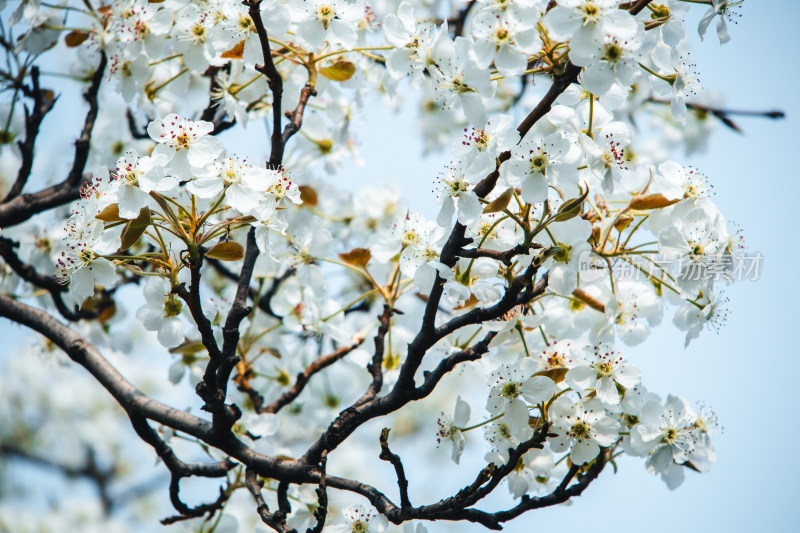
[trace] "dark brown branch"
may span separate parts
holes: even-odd
[[[211,135],[216,135],[236,125],[236,119],[226,120],[227,114],[212,97],[213,92],[221,88],[221,86],[217,78],[217,74],[221,71],[230,72],[230,62],[223,67],[209,67],[203,75],[211,80],[209,90],[209,100],[207,106],[200,115],[199,120],[213,122],[214,128]]]
[[[633,15],[640,13],[646,6],[652,2],[652,0],[639,0],[628,3],[633,5],[629,8],[629,12]],[[622,6],[619,7],[622,8]]]
[[[8,296],[0,294],[0,317],[4,317],[34,330],[48,338],[68,355],[73,361],[87,369],[93,376],[115,399],[126,411],[140,414],[150,419],[201,439],[211,439],[211,424],[186,412],[172,408],[146,396],[127,380],[89,343],[77,333],[68,327],[61,324],[45,312],[17,301]]]
[[[65,180],[58,184],[32,194],[21,194],[9,201],[0,204],[0,227],[9,227],[20,223],[45,210],[62,205],[79,198],[84,168],[88,159],[91,136],[99,109],[97,97],[107,62],[105,52],[100,52],[100,62],[93,76],[89,87],[84,94],[84,99],[88,102],[89,106],[82,131],[75,143],[75,153],[72,166]]]
[[[578,482],[569,487],[561,491],[557,490],[546,496],[538,498],[530,498],[526,494],[518,505],[509,510],[495,513],[491,515],[498,523],[509,521],[519,516],[528,511],[560,504],[574,497],[580,496],[585,489],[599,476],[608,461],[609,451],[603,449],[598,457],[585,474],[579,476]]]
[[[257,507],[257,511],[263,523],[276,531],[284,533],[296,533],[296,531],[286,525],[286,513],[280,510],[271,514],[261,492],[263,482],[259,480],[256,471],[247,468],[245,476],[245,485],[255,500]]]
[[[251,227],[248,232],[245,255],[237,284],[237,291],[231,308],[222,329],[223,344],[219,359],[209,361],[204,377],[205,384],[210,386],[206,393],[212,400],[206,400],[206,406],[214,415],[213,421],[218,430],[224,432],[229,431],[234,422],[241,416],[241,412],[237,406],[232,404],[226,405],[227,388],[231,373],[240,359],[235,353],[240,339],[239,327],[242,321],[253,309],[246,304],[254,267],[258,254],[258,250],[255,238],[255,228]]]
[[[145,139],[150,139],[150,138],[146,131],[140,129],[132,112],[129,107],[126,111],[126,118],[128,126],[129,131],[131,135],[134,139],[140,140]]]
[[[187,464],[179,459],[169,445],[164,442],[142,416],[129,413],[133,428],[144,441],[151,445],[169,470],[171,475],[171,480],[169,489],[170,499],[173,506],[180,514],[180,516],[167,518],[161,521],[164,525],[206,514],[210,516],[220,510],[229,497],[222,489],[218,498],[215,502],[192,507],[187,506],[180,498],[180,480],[185,477],[195,476],[216,478],[225,476],[229,470],[234,467],[235,463],[227,459],[219,463],[205,464]]]
[[[220,435],[210,423],[184,411],[175,409],[146,396],[128,381],[89,343],[76,332],[58,322],[45,312],[17,301],[10,297],[0,294],[0,317],[7,318],[42,334],[64,351],[73,361],[87,369],[127,412],[134,426],[145,441],[151,444],[168,467],[182,474],[194,476],[218,477],[227,466],[227,462],[208,465],[189,465],[180,461],[163,443],[145,420],[149,419],[196,438],[215,447],[263,476],[298,483],[320,483],[320,471],[298,461],[272,458],[257,453],[245,446],[231,434]],[[396,508],[382,493],[373,487],[356,481],[327,476],[327,485],[363,495],[387,512]]]
[[[521,244],[516,245],[515,247],[505,251],[501,251],[479,248],[462,249],[457,252],[458,256],[466,258],[475,258],[484,257],[496,260],[501,262],[507,266],[510,266],[514,257],[526,254],[532,249],[539,249],[543,246],[537,243],[532,243],[530,247],[526,247]]]
[[[569,62],[565,68],[563,73],[555,76],[552,84],[548,91],[542,99],[520,124],[517,129],[521,138],[523,138],[538,120],[548,113],[558,97],[573,83],[577,82],[577,79],[582,69]]]
[[[301,90],[299,101],[294,110],[290,112],[286,111],[286,116],[289,120],[289,122],[285,127],[282,134],[282,141],[284,145],[293,135],[299,131],[302,126],[303,115],[308,101],[312,96],[318,95],[316,91],[308,82]]]
[[[275,313],[271,306],[272,300],[282,284],[284,282],[296,273],[296,268],[293,266],[286,270],[286,271],[274,278],[272,284],[268,290],[263,294],[258,303],[260,309],[271,316],[278,319],[283,319]]]
[[[381,451],[379,458],[392,464],[395,470],[400,496],[401,506],[401,510],[409,509],[411,505],[408,494],[408,482],[406,478],[401,458],[396,454],[391,451],[388,444],[389,428],[383,428],[380,438]]]
[[[731,120],[730,116],[742,116],[773,119],[774,120],[786,118],[785,112],[779,110],[763,111],[743,110],[729,109],[710,106],[698,103],[686,102],[687,109],[689,109],[710,114],[717,118],[728,127],[739,133],[743,132],[736,123]],[[671,101],[655,98],[650,98],[647,102],[669,105]]]
[[[277,400],[260,410],[261,413],[276,413],[293,401],[298,397],[311,377],[317,373],[338,361],[351,352],[363,343],[364,338],[358,340],[353,344],[345,347],[341,347],[327,355],[318,359],[311,364],[302,372],[297,374],[295,383],[290,390],[281,395]]]
[[[282,114],[281,105],[283,93],[283,81],[281,76],[274,64],[267,32],[260,14],[261,0],[245,1],[249,8],[249,14],[255,25],[261,46],[264,59],[264,65],[256,65],[255,69],[266,77],[273,96],[272,108],[273,122],[271,137],[271,149],[269,161],[269,166],[274,169],[280,168],[283,160],[284,146],[283,136],[281,132]]]
[[[388,305],[384,305],[384,310],[379,320],[380,324],[378,331],[374,339],[375,345],[375,351],[371,361],[367,366],[367,370],[371,373],[373,379],[364,395],[354,403],[354,406],[362,405],[374,399],[381,390],[383,385],[383,362],[385,350],[385,338],[390,328],[392,314],[393,310]]]
[[[30,112],[25,108],[25,140],[18,143],[22,158],[21,164],[15,181],[2,203],[7,202],[16,197],[21,193],[29,178],[32,170],[34,158],[34,145],[39,133],[42,121],[54,105],[56,100],[51,91],[41,89],[39,85],[39,67],[33,66],[30,73],[32,86],[30,91],[33,98],[33,104]]]
[[[202,307],[199,290],[201,274],[202,257],[197,264],[190,265],[190,286],[188,291],[182,284],[172,290],[186,302],[192,317],[201,335],[201,340],[209,355],[209,362],[204,373],[203,380],[196,386],[196,392],[205,402],[204,409],[210,412],[224,402],[224,398],[219,398],[219,392],[216,386],[216,370],[222,358],[222,353],[216,341],[211,323],[204,313]]]
[[[324,527],[326,521],[328,508],[326,467],[327,465],[327,452],[323,452],[320,461],[320,479],[318,487],[315,491],[318,501],[318,505],[314,512],[314,516],[317,520],[315,527],[307,529],[306,533],[321,533]]]

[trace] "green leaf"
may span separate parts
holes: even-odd
[[[571,199],[564,203],[559,209],[553,219],[555,221],[563,221],[571,219],[579,215],[583,212],[583,204],[588,195],[589,191],[588,186],[586,190],[580,197]]]

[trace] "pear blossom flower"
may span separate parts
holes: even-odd
[[[495,169],[497,158],[500,153],[513,147],[519,140],[519,135],[512,123],[511,115],[499,115],[491,120],[484,129],[466,128],[464,136],[453,143],[453,154],[466,165],[466,173],[472,176],[481,177],[486,176]]]
[[[641,71],[638,62],[638,53],[642,40],[638,34],[630,38],[622,40],[610,35],[604,36],[590,52],[584,57],[577,58],[577,53],[571,51],[571,59],[576,65],[587,66],[581,75],[580,82],[590,92],[597,95],[603,95],[609,91],[615,82],[627,87],[632,84]]]
[[[248,213],[258,206],[259,202],[265,195],[273,174],[278,172],[256,167],[234,157],[228,157],[213,163],[206,171],[200,172],[198,178],[188,183],[187,190],[200,198],[211,198],[215,197],[224,190],[227,203],[233,208],[243,213]]]
[[[570,449],[570,458],[574,464],[582,465],[596,458],[600,452],[600,448],[609,446],[617,440],[619,431],[619,425],[616,420],[607,415],[604,406],[597,400],[583,400],[575,403],[566,396],[562,396],[549,408],[552,419],[550,431],[558,436],[548,439],[551,449],[557,453]]]
[[[346,523],[333,525],[328,528],[331,533],[381,533],[386,529],[388,522],[385,516],[366,509],[361,505],[353,505],[342,510],[342,515]]]
[[[203,121],[195,121],[180,117],[176,114],[170,114],[160,120],[154,120],[148,126],[147,130],[150,137],[158,143],[154,152],[154,156],[163,154],[168,158],[171,168],[179,178],[188,179],[193,175],[196,169],[201,169],[216,159],[223,151],[222,143],[217,139],[207,135],[213,131],[214,126],[211,122]]]
[[[460,260],[454,269],[448,268],[440,263],[439,272],[443,279],[445,279],[444,290],[446,295],[452,304],[456,305],[470,301],[472,297],[484,304],[490,304],[499,300],[503,294],[500,287],[495,281],[498,271],[498,263],[490,258],[477,258],[474,262],[464,259]]]
[[[549,287],[559,294],[568,296],[577,287],[578,271],[581,255],[591,251],[591,245],[587,242],[592,230],[591,223],[579,217],[549,225],[549,230],[555,240],[554,245],[560,247],[549,261],[553,262],[549,272]]]
[[[565,378],[566,383],[577,392],[582,393],[588,389],[594,389],[598,399],[607,404],[612,405],[619,404],[621,399],[617,385],[626,389],[631,388],[640,382],[641,376],[639,369],[625,362],[621,354],[614,351],[612,346],[607,343],[594,347],[593,352],[586,357],[586,364],[577,365],[569,370]]]
[[[128,219],[136,218],[139,214],[142,207],[146,206],[149,200],[148,192],[153,191],[164,192],[174,188],[178,185],[177,180],[170,176],[166,176],[164,170],[167,164],[167,158],[164,154],[151,156],[139,157],[136,150],[130,149],[117,161],[114,177],[116,181],[115,193],[117,198],[119,216]],[[107,169],[103,166],[100,172],[101,176],[108,175]]]
[[[475,222],[481,215],[483,208],[478,197],[470,187],[478,183],[485,176],[478,174],[468,174],[461,161],[449,164],[442,176],[436,201],[442,204],[437,219],[440,226],[448,226],[451,222],[453,214],[457,212],[457,219],[460,224],[469,225]]]
[[[59,282],[70,285],[70,295],[78,302],[93,294],[95,282],[105,286],[112,286],[116,281],[116,269],[113,262],[101,256],[114,253],[120,246],[121,226],[104,232],[102,222],[93,217],[98,212],[90,206],[79,203],[66,225],[67,241],[66,248],[56,262],[56,278]]]
[[[736,10],[745,0],[711,0],[711,6],[701,19],[698,25],[698,32],[702,41],[710,24],[715,16],[719,16],[716,26],[718,38],[721,45],[731,40],[731,38],[728,32],[726,20],[733,21],[733,17],[742,17]]]
[[[472,59],[472,50],[473,44],[471,40],[460,36],[453,42],[446,35],[437,39],[433,45],[432,54],[436,66],[428,68],[435,82],[434,91],[434,97],[445,108],[451,108],[458,104],[463,110],[468,120],[474,127],[481,128],[487,123],[488,117],[482,96],[492,96],[494,89],[487,69],[481,69]]]
[[[684,46],[672,47],[659,43],[653,50],[651,54],[652,61],[659,71],[668,82],[671,87],[672,97],[670,107],[673,116],[679,124],[686,124],[686,97],[698,94],[702,87],[694,69],[695,65],[688,62],[688,52],[684,50]]]
[[[522,440],[530,433],[528,403],[535,405],[552,397],[556,389],[553,380],[544,376],[532,376],[535,364],[531,359],[524,359],[516,365],[503,365],[489,375],[489,380],[492,386],[487,402],[486,408],[493,415],[504,414],[504,419],[507,423],[512,434]]]
[[[520,186],[523,199],[529,203],[538,203],[547,199],[549,187],[553,186],[576,185],[578,173],[571,155],[570,144],[561,134],[556,133],[550,135],[543,139],[532,139],[528,138],[512,149],[510,159],[501,165],[501,176],[509,186]]]
[[[615,331],[623,343],[629,346],[635,346],[642,343],[649,335],[652,328],[660,323],[663,315],[663,303],[656,293],[651,283],[635,280],[622,279],[616,282],[616,291],[610,295],[604,305],[606,318],[604,322],[597,322],[589,337],[595,342],[606,341],[613,341]]]
[[[500,74],[506,77],[518,76],[526,71],[528,63],[528,57],[538,51],[542,44],[538,34],[533,27],[527,27],[517,19],[506,17],[499,17],[484,9],[473,21],[473,36],[476,40],[474,48],[475,55],[481,68],[487,68],[493,63]]]
[[[631,447],[634,453],[648,457],[645,466],[652,475],[661,474],[670,489],[675,489],[683,480],[683,468],[679,466],[688,462],[696,450],[699,428],[697,424],[697,415],[685,399],[670,395],[662,407],[659,402],[650,402],[643,407],[640,422],[631,429]]]
[[[443,412],[437,422],[439,428],[437,434],[437,447],[444,441],[451,441],[452,445],[452,460],[458,465],[465,446],[465,440],[462,430],[468,424],[470,413],[470,405],[463,401],[460,396],[457,397],[454,415],[451,417]]]
[[[546,14],[543,20],[550,30],[551,37],[563,41],[570,40],[570,60],[574,56],[579,58],[588,56],[594,47],[596,42],[608,35],[621,41],[632,38],[639,31],[641,24],[627,11],[619,9],[617,0],[559,0],[558,4]]]
[[[357,26],[364,14],[364,5],[358,1],[353,2],[342,0],[291,0],[288,4],[293,20],[297,22],[297,28],[295,36],[314,50],[321,49],[326,41],[331,45],[340,45],[345,49],[354,47],[358,38]]]
[[[428,52],[432,42],[432,24],[423,22],[417,22],[412,4],[404,0],[397,9],[397,13],[388,13],[383,22],[384,35],[387,42],[395,47],[386,54],[386,65],[388,73],[395,79],[401,79],[407,75],[411,77],[413,83],[418,84],[421,80],[422,74],[426,65]]]
[[[163,278],[150,277],[145,285],[144,289],[145,305],[139,308],[136,315],[146,329],[150,331],[157,331],[158,342],[168,349],[180,345],[184,340],[185,327],[180,317],[183,306],[181,302],[171,291],[169,281]]]

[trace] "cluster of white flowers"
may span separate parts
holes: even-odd
[[[710,436],[718,428],[714,414],[703,410],[698,414],[685,400],[670,395],[665,402],[642,386],[640,372],[609,344],[591,346],[568,342],[546,346],[513,364],[504,364],[489,375],[491,390],[485,407],[491,418],[469,425],[470,406],[458,397],[453,418],[443,414],[439,421],[439,442],[451,441],[453,459],[457,464],[465,447],[468,432],[485,426],[484,436],[492,447],[485,460],[497,463],[508,462],[509,450],[529,439],[548,420],[548,433],[545,446],[522,455],[522,462],[517,468],[518,475],[509,481],[509,490],[517,498],[529,492],[541,492],[548,487],[546,480],[558,478],[557,467],[567,455],[573,465],[583,465],[594,461],[602,451],[647,457],[646,466],[649,472],[661,475],[672,490],[684,481],[684,471],[687,466],[696,471],[706,471],[715,459]]]
[[[665,401],[642,386],[640,373],[614,346],[641,344],[669,311],[688,342],[722,318],[720,288],[734,277],[730,260],[743,244],[712,200],[704,177],[637,133],[636,114],[649,114],[671,143],[692,149],[710,130],[686,103],[701,90],[689,56],[683,17],[689,6],[680,0],[651,3],[638,14],[617,0],[483,0],[442,22],[439,2],[338,0],[172,1],[118,0],[100,9],[69,8],[79,63],[89,70],[102,50],[110,58],[107,76],[131,113],[131,133],[99,119],[90,154],[92,175],[63,229],[4,230],[3,237],[19,240],[19,256],[40,271],[55,271],[70,304],[88,307],[105,292],[138,290],[137,318],[171,354],[168,381],[199,383],[208,357],[186,297],[190,283],[201,297],[202,312],[218,338],[237,287],[229,281],[242,260],[251,228],[259,251],[251,289],[254,310],[241,323],[240,360],[228,398],[247,410],[236,433],[261,452],[298,457],[367,381],[374,344],[376,311],[386,304],[398,312],[389,319],[382,363],[384,392],[394,384],[423,318],[426,295],[440,282],[444,293],[436,326],[503,302],[516,280],[544,284],[541,292],[492,321],[453,329],[426,356],[438,361],[491,331],[494,338],[479,364],[488,373],[487,419],[470,425],[470,398],[458,398],[453,416],[439,419],[438,439],[453,442],[452,459],[458,464],[473,429],[481,428],[489,449],[487,462],[508,462],[510,450],[545,430],[541,448],[527,450],[508,480],[513,497],[552,490],[560,471],[623,453],[646,458],[645,467],[675,488],[688,468],[705,472],[713,461],[714,416],[670,394]],[[422,130],[430,146],[452,146],[452,162],[441,170],[436,193],[441,207],[435,221],[401,206],[401,192],[392,185],[348,195],[314,173],[336,171],[345,155],[358,156],[350,126],[370,91],[397,97],[404,79],[423,94]],[[287,146],[284,166],[277,168],[227,152],[214,126],[272,118],[274,102],[263,71],[264,49],[259,29],[266,30],[272,61],[283,82],[282,110],[305,112],[302,128]],[[342,364],[331,366],[332,379],[313,381],[295,409],[259,417],[247,392],[255,389],[265,402],[276,401],[321,353],[344,346],[354,346]],[[27,25],[18,47],[32,54],[43,52],[63,35],[65,7],[24,1],[11,22]],[[551,75],[561,80],[576,68],[580,73],[532,127],[517,126],[537,100],[516,88],[521,77]],[[383,531],[386,518],[357,505],[344,510],[340,531]],[[714,0],[699,29],[702,35],[715,17],[720,42],[729,39],[726,24],[738,3]],[[454,224],[461,224],[467,241],[451,260],[440,255]],[[15,272],[2,270],[3,292],[27,295]],[[20,137],[25,126],[8,114],[6,138]],[[313,520],[305,507],[289,518],[298,525]],[[140,116],[151,116],[145,134],[134,135]],[[123,328],[111,322],[95,335],[115,335]],[[4,142],[2,151],[18,154],[15,143]],[[296,497],[312,505],[315,496],[299,492]],[[420,407],[421,417],[443,406]],[[202,278],[189,274],[202,264]],[[252,19],[259,11],[264,28]]]

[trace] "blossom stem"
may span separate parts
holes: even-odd
[[[456,428],[463,433],[486,425],[503,417],[505,413],[500,414],[495,416],[471,426],[466,427],[462,428]]]
[[[518,324],[515,327],[515,328],[519,334],[520,337],[522,342],[526,357],[530,357],[530,355],[529,351],[522,327]]]
[[[640,62],[640,67],[652,75],[672,85],[674,84],[674,78],[672,79],[664,75],[658,73],[649,68]]]
[[[396,47],[392,46],[381,46],[377,47],[359,47],[350,49],[340,50],[328,53],[314,58],[313,62],[317,63],[329,57],[344,54],[351,52],[362,52],[386,50],[392,50]]]
[[[178,58],[183,57],[183,55],[181,54],[174,54],[165,58],[148,63],[149,68],[150,67]]]

